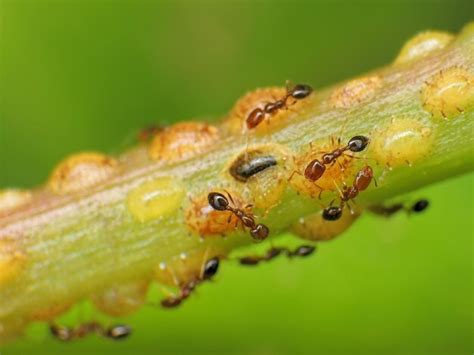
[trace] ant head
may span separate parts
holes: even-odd
[[[313,90],[311,86],[304,84],[297,84],[291,91],[290,93],[291,97],[298,100],[303,99],[310,95],[311,94]]]
[[[354,136],[349,140],[348,145],[349,149],[353,152],[360,152],[364,150],[367,146],[369,142],[369,138],[368,138],[364,136]]]
[[[254,229],[251,230],[250,233],[253,238],[257,240],[263,240],[267,238],[269,234],[269,230],[268,227],[263,224],[257,224]]]
[[[131,330],[132,331],[130,327],[126,325],[115,325],[108,329],[106,335],[108,337],[115,340],[123,339],[127,337],[131,334]]]
[[[221,211],[225,211],[229,205],[229,201],[228,200],[223,194],[215,192],[212,192],[208,194],[208,200],[209,204],[213,209]]]
[[[330,221],[334,221],[339,219],[342,215],[342,209],[339,207],[335,207],[331,206],[324,209],[322,215],[324,220]]]
[[[203,279],[209,279],[213,277],[217,272],[219,267],[219,259],[216,257],[207,261],[204,266],[203,275]]]
[[[417,201],[412,207],[412,211],[417,213],[420,212],[421,212],[426,209],[429,205],[429,201],[428,201],[424,199]]]

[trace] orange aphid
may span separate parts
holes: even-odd
[[[52,173],[48,182],[48,186],[54,193],[63,194],[84,190],[107,180],[113,176],[117,170],[117,162],[112,158],[100,153],[92,152],[86,152],[77,154],[68,157],[59,164]]]
[[[149,147],[148,152],[151,159],[156,160],[162,160],[170,162],[178,161],[183,159],[187,159],[204,152],[218,140],[220,136],[218,128],[209,124],[200,122],[182,122],[166,128],[158,132],[154,137]]]
[[[371,76],[363,77],[355,79],[346,83],[342,86],[335,89],[330,97],[330,105],[334,108],[351,108],[369,100],[373,97],[376,92],[376,90],[382,86],[382,78],[376,74]]]

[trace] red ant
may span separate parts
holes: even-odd
[[[264,119],[268,115],[274,115],[278,111],[283,108],[287,109],[288,107],[287,102],[290,97],[296,100],[301,100],[305,98],[311,94],[313,90],[311,86],[304,84],[297,84],[291,89],[287,89],[287,94],[280,99],[273,102],[267,103],[263,108],[256,108],[249,113],[246,120],[246,124],[248,129],[252,129],[258,126]]]
[[[161,301],[161,305],[166,308],[170,308],[175,307],[181,304],[183,300],[187,299],[191,294],[199,283],[210,279],[217,273],[219,266],[219,259],[216,257],[209,260],[205,263],[201,278],[190,281],[183,286],[181,288],[179,296],[173,296],[166,298]]]
[[[274,258],[278,256],[284,251],[289,258],[296,257],[305,257],[310,255],[317,249],[313,246],[308,245],[304,245],[294,249],[296,250],[291,250],[287,248],[281,247],[274,247],[267,251],[267,253],[263,256],[251,256],[243,257],[239,259],[240,264],[245,265],[256,265],[262,261],[269,261]]]
[[[220,211],[229,211],[233,213],[242,223],[246,227],[250,229],[250,235],[256,240],[262,241],[268,237],[269,231],[268,227],[263,224],[256,224],[254,216],[250,213],[247,213],[241,209],[234,207],[230,206],[229,201],[223,194],[216,192],[212,192],[208,194],[208,201],[210,206],[214,209]],[[231,195],[227,191],[227,194],[231,202],[235,204]],[[245,207],[252,207],[249,205]]]
[[[346,203],[358,196],[359,192],[366,190],[374,177],[373,171],[370,166],[365,166],[358,172],[354,180],[353,185],[349,187],[345,186],[344,187],[340,194],[340,206],[338,207],[330,206],[323,211],[323,217],[325,220],[332,221],[339,219],[341,217],[343,208]]]
[[[338,158],[342,156],[345,152],[349,150],[353,152],[360,152],[364,150],[367,146],[370,140],[364,136],[354,136],[349,140],[347,145],[342,147],[336,148],[331,152],[323,154],[321,160],[317,159],[312,160],[306,167],[304,173],[305,178],[310,181],[314,182],[318,180],[323,175],[326,170],[326,166],[334,164]],[[290,180],[293,175],[296,171],[290,176]]]
[[[117,325],[107,328],[105,328],[100,324],[96,322],[91,322],[82,324],[76,328],[67,327],[54,324],[50,325],[50,331],[53,336],[57,339],[63,341],[69,341],[83,338],[91,334],[95,334],[109,338],[115,340],[123,339],[129,336],[132,331],[130,327],[126,325]]]

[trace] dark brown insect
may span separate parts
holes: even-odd
[[[201,277],[197,279],[192,280],[181,287],[179,295],[166,298],[161,301],[161,305],[166,308],[172,308],[180,305],[183,301],[189,297],[196,287],[197,285],[206,280],[210,279],[217,273],[219,266],[219,259],[216,257],[210,259],[205,263],[203,271]]]
[[[412,213],[419,213],[425,210],[429,205],[429,201],[425,199],[421,199],[416,202],[410,207],[408,207],[402,203],[398,203],[388,206],[378,205],[370,206],[369,208],[371,212],[382,216],[389,217],[393,215],[398,212],[403,210],[409,214]]]
[[[270,155],[257,155],[253,156],[253,154],[244,154],[237,159],[232,165],[229,170],[230,174],[237,180],[242,182],[246,182],[250,178],[255,175],[273,166],[277,166],[277,161],[275,157]]]
[[[210,206],[214,209],[220,211],[229,211],[233,213],[241,222],[243,226],[249,228],[251,236],[256,240],[260,241],[265,239],[269,236],[269,231],[268,227],[263,224],[256,224],[254,216],[251,213],[230,205],[229,200],[234,203],[231,195],[227,193],[229,199],[222,194],[217,192],[212,192],[208,194],[208,201]],[[251,204],[245,207],[250,208]]]
[[[108,328],[104,328],[100,323],[96,322],[90,322],[82,324],[75,328],[63,326],[55,324],[50,325],[50,331],[53,336],[57,339],[63,341],[70,341],[84,338],[89,335],[93,334],[109,338],[115,340],[123,339],[129,336],[132,330],[129,326],[125,325],[115,325]]]
[[[304,84],[297,84],[291,89],[287,89],[287,93],[282,98],[275,101],[267,103],[263,108],[258,107],[251,111],[248,115],[246,120],[246,124],[248,129],[252,129],[256,127],[264,120],[267,115],[272,115],[282,109],[288,109],[288,99],[292,98],[296,100],[301,100],[305,98],[310,95],[313,90],[311,86]]]
[[[268,261],[284,253],[290,258],[297,257],[305,257],[310,255],[317,249],[313,246],[308,245],[304,245],[299,247],[294,250],[291,250],[287,248],[281,247],[274,247],[267,251],[266,255],[260,256],[251,256],[243,257],[239,259],[240,264],[245,265],[256,265],[263,261]]]
[[[357,174],[352,185],[350,186],[345,186],[341,192],[340,197],[340,206],[338,207],[330,206],[323,210],[323,217],[325,220],[332,221],[339,219],[342,215],[342,211],[344,206],[351,200],[352,200],[358,196],[359,192],[366,190],[372,181],[373,179],[373,171],[371,167],[367,165],[360,170]]]

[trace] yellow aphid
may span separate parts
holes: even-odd
[[[474,105],[474,75],[465,69],[460,67],[450,67],[452,68],[442,70],[426,81],[421,93],[421,97],[423,108],[430,113],[433,117],[450,119],[457,116],[468,108]]]
[[[453,40],[454,36],[450,33],[438,31],[426,31],[428,32],[423,32],[415,36],[406,42],[395,60],[394,64],[400,64],[409,62],[413,60],[421,58],[436,50],[444,48]]]
[[[108,288],[100,293],[92,295],[91,299],[96,308],[108,315],[116,317],[128,315],[136,311],[145,303],[147,295],[149,283],[148,281],[135,281],[123,284],[118,284]]]
[[[195,122],[182,122],[166,128],[158,132],[154,137],[149,147],[148,152],[151,159],[156,160],[161,160],[171,162],[187,159],[204,152],[218,140],[220,136],[218,128],[207,123]]]
[[[8,282],[12,280],[21,272],[25,265],[26,261],[26,256],[24,252],[20,249],[19,242],[11,238],[7,237],[0,236],[0,287]]]
[[[253,207],[261,209],[268,210],[275,206],[281,201],[281,197],[287,185],[288,176],[292,167],[291,162],[290,155],[283,146],[274,144],[255,146],[247,148],[235,158],[233,159],[231,164],[224,169],[226,178],[232,179],[236,182],[236,186],[244,191],[252,201]]]
[[[186,208],[185,215],[185,220],[188,227],[191,231],[202,237],[211,236],[221,236],[227,233],[235,231],[240,224],[239,220],[231,211],[219,211],[215,210],[209,205],[207,192],[197,197],[191,198],[191,204]],[[244,207],[243,199],[240,195],[233,191],[230,191],[233,201],[228,201],[235,207],[240,208]],[[222,193],[227,197],[227,193],[224,191],[215,191]]]
[[[45,308],[37,310],[33,312],[29,315],[28,319],[34,321],[50,321],[54,320],[60,316],[68,311],[72,306],[74,302],[58,302]]]
[[[393,167],[410,164],[424,157],[430,152],[434,136],[434,133],[428,124],[411,118],[398,118],[393,120],[385,126],[378,128],[371,134],[372,139],[371,148],[375,159],[379,162],[388,166]]]
[[[6,213],[26,204],[31,201],[32,195],[30,191],[18,189],[7,189],[5,190],[0,190],[0,215]]]
[[[227,252],[223,249],[217,246],[208,246],[208,247],[190,254],[182,255],[176,257],[168,261],[159,263],[154,269],[154,276],[156,281],[164,285],[179,287],[181,287],[192,281],[198,281],[202,280],[205,265],[207,261],[215,257],[221,259],[226,256]]]
[[[333,221],[324,220],[320,212],[302,218],[291,227],[291,231],[303,239],[314,241],[327,241],[333,239],[341,234],[351,226],[360,215],[358,211],[352,211],[355,213],[343,213],[340,219]]]
[[[331,107],[336,108],[350,108],[358,105],[371,99],[379,88],[382,86],[382,78],[376,74],[371,76],[363,77],[355,79],[346,83],[342,86],[335,89],[329,99]]]
[[[112,158],[100,153],[90,152],[86,152],[70,156],[60,163],[55,169],[51,175],[48,184],[49,188],[55,193],[60,194],[65,194],[73,192],[81,191],[94,186],[111,178],[117,172],[117,162]]]
[[[160,177],[144,183],[130,192],[127,199],[127,207],[131,214],[139,221],[143,222],[168,216],[176,211],[180,207],[185,191],[177,179],[170,177]]]

